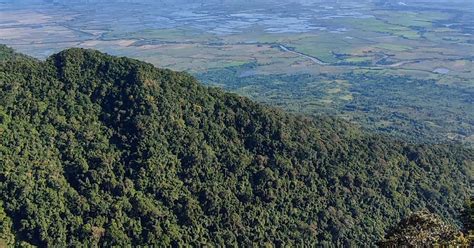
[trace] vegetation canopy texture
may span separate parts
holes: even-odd
[[[158,69],[149,64],[126,58],[113,57],[93,50],[70,49],[54,55],[42,62],[27,57],[3,53],[0,71],[0,237],[4,245],[26,245],[67,247],[88,245],[111,246],[158,244],[167,245],[189,244],[195,246],[208,244],[227,245],[297,245],[306,244],[373,245],[383,237],[387,228],[409,212],[427,207],[455,224],[456,215],[472,189],[473,151],[456,145],[414,145],[383,136],[364,133],[346,123],[328,118],[313,119],[289,114],[213,88],[204,87],[188,74]]]
[[[423,211],[416,212],[401,221],[396,227],[389,229],[388,233],[383,241],[378,243],[382,247],[428,247],[436,245],[444,247],[468,247],[470,241],[464,235],[464,234],[457,230],[452,226],[447,224],[438,216],[426,210],[421,210]]]

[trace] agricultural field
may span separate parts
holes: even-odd
[[[335,1],[274,1],[270,9],[267,1],[254,1],[243,4],[239,1],[205,1],[188,3],[183,1],[16,1],[0,0],[0,43],[37,58],[44,58],[67,47],[80,47],[97,49],[115,55],[137,58],[158,66],[191,73],[207,84],[223,88],[290,111],[314,115],[335,115],[370,129],[399,136],[432,141],[453,140],[474,144],[474,72],[473,68],[474,50],[474,3],[470,1]]]

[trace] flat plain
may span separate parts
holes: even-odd
[[[473,3],[465,1],[427,3],[423,1],[398,2],[320,1],[286,2],[272,5],[262,2],[240,4],[232,2],[221,4],[150,2],[144,3],[116,1],[98,2],[10,1],[0,0],[0,42],[37,58],[45,58],[51,54],[70,47],[94,48],[114,55],[126,56],[144,60],[160,67],[189,72],[207,84],[223,88],[290,111],[315,115],[334,115],[358,124],[365,128],[408,138],[436,141],[447,139],[470,143],[474,142],[474,74],[473,69],[474,47]]]

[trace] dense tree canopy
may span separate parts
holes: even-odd
[[[190,244],[289,245],[305,244],[373,245],[382,238],[387,228],[409,212],[429,206],[438,214],[453,222],[472,189],[473,151],[456,145],[414,145],[382,136],[367,134],[341,121],[328,118],[313,119],[289,114],[213,88],[205,88],[188,74],[155,68],[149,64],[126,58],[116,58],[93,50],[70,49],[52,56],[43,62],[28,58],[0,61],[0,239],[7,244],[55,245],[60,247],[98,244],[102,246],[159,244],[166,245]]]
[[[470,242],[469,236],[465,237],[463,233],[459,231],[454,227],[446,223],[438,216],[426,210],[422,210],[414,213],[408,217],[403,219],[398,225],[390,229],[389,230],[384,240],[379,243],[380,247],[431,247],[437,245],[437,246],[456,247],[460,246],[463,247],[468,247]]]

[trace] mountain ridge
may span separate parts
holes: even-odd
[[[427,207],[454,223],[465,198],[472,194],[472,150],[456,145],[415,145],[378,135],[369,135],[335,119],[314,119],[290,114],[217,89],[202,86],[190,75],[163,69],[135,60],[110,56],[93,50],[69,49],[52,56],[43,62],[27,58],[0,62],[0,124],[2,139],[0,146],[0,202],[15,238],[10,243],[26,242],[40,246],[48,245],[71,246],[85,244],[105,246],[112,245],[178,244],[291,245],[306,244],[374,245],[390,225],[411,211]]]

